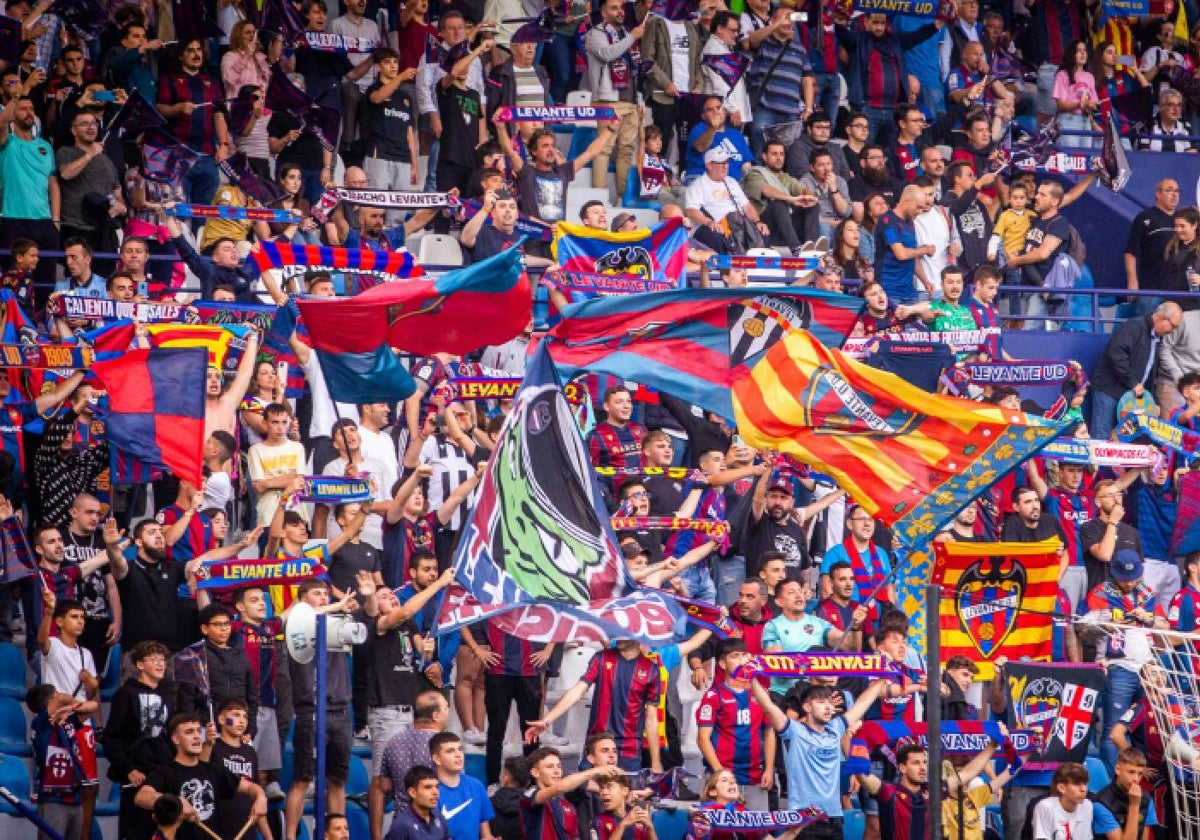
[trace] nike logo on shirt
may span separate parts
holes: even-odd
[[[452,819],[461,812],[473,802],[473,798],[450,810],[442,809],[442,815],[445,820],[448,821]]]

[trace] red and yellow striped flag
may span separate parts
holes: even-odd
[[[941,656],[943,663],[955,655],[965,655],[980,667],[979,680],[992,680],[994,660],[1002,655],[1013,661],[1024,659],[1050,662],[1052,654],[1053,615],[1057,604],[1060,541],[1056,538],[1036,543],[936,543],[933,581],[942,585],[940,608]]]
[[[233,349],[236,359],[240,359],[246,336],[252,329],[244,325],[184,324],[165,323],[147,325],[151,346],[180,348],[191,347],[203,347],[208,353],[208,365],[227,372],[236,368],[236,360],[228,358]]]
[[[866,366],[822,345],[806,331],[795,331],[776,343],[748,374],[733,384],[733,402],[739,433],[752,447],[781,450],[833,477],[867,511],[898,532],[906,543],[913,546],[931,538],[955,513],[1062,432],[1063,425],[1009,410],[951,397],[930,394],[891,374]]]

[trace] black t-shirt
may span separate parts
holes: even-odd
[[[460,88],[454,85],[443,88],[439,83],[436,88],[438,110],[442,120],[443,130],[440,140],[439,159],[473,169],[477,168],[478,158],[475,150],[479,143],[479,122],[482,118],[482,107],[479,94],[470,88]]]
[[[890,208],[895,206],[905,185],[901,182],[889,177],[879,183],[874,183],[862,177],[856,177],[848,182],[849,193],[852,202],[865,202],[868,197],[873,194],[879,194],[885,197]]]
[[[328,571],[330,581],[334,587],[343,592],[356,588],[356,576],[359,571],[366,571],[372,573],[381,572],[382,553],[365,542],[348,542],[333,555]]]
[[[647,476],[643,479],[643,484],[649,496],[649,515],[653,517],[674,516],[681,505],[689,489],[690,483],[663,475]]]
[[[1139,289],[1163,289],[1166,276],[1165,250],[1174,235],[1174,215],[1165,213],[1155,205],[1138,214],[1133,220],[1130,226],[1125,252],[1136,257]]]
[[[214,744],[211,755],[211,763],[227,770],[240,778],[257,781],[258,759],[254,746],[242,744],[237,746],[231,746],[219,738]],[[250,794],[237,794],[231,802],[221,804],[217,811],[214,828],[221,837],[226,838],[236,837],[248,820],[254,799]]]
[[[1096,586],[1107,580],[1109,576],[1110,564],[1097,559],[1087,550],[1091,547],[1098,545],[1106,535],[1107,523],[1097,517],[1086,522],[1080,527],[1079,544],[1084,560],[1087,573],[1089,591]],[[1140,535],[1136,529],[1121,521],[1118,525],[1118,530],[1114,554],[1123,549],[1135,550],[1139,556],[1145,558]]]
[[[81,579],[76,587],[76,597],[83,603],[85,614],[89,620],[108,620],[112,618],[104,577],[111,573],[111,565],[105,564],[102,568]],[[90,559],[98,552],[104,553],[105,547],[102,536],[98,531],[86,536],[76,535],[65,526],[60,529],[64,538],[65,562],[76,566]]]
[[[179,608],[178,587],[186,581],[186,563],[167,561],[151,564],[136,559],[129,563],[129,572],[118,584],[118,590],[122,604],[137,606],[124,612],[123,621],[122,644],[130,650],[138,642],[149,639],[163,642],[173,653],[182,648],[187,641],[179,639],[177,628]]]
[[[323,167],[323,148],[313,132],[306,131],[294,142],[283,149],[277,157],[277,167],[287,163],[296,163],[302,170],[317,171]],[[291,131],[301,129],[301,123],[292,115],[279,111],[274,111],[268,123],[268,137],[276,139],[283,138]]]
[[[1035,528],[1029,529],[1017,514],[1010,514],[1003,523],[1001,542],[1040,542],[1056,536],[1066,546],[1066,540],[1058,519],[1043,512]]]
[[[806,533],[790,516],[781,523],[776,521],[766,512],[756,521],[751,518],[745,540],[746,552],[746,579],[757,577],[761,567],[761,556],[768,551],[778,551],[784,554],[788,580],[801,580],[800,572],[811,567],[812,563],[808,550]]]
[[[229,809],[240,783],[240,778],[222,765],[202,761],[193,766],[185,766],[174,760],[157,768],[148,775],[145,783],[158,792],[174,794],[189,802],[196,811],[200,821],[224,838],[233,835],[219,833],[218,813]],[[176,836],[178,840],[208,840],[208,835],[199,828],[185,821],[180,827]]]
[[[368,638],[365,651],[370,661],[367,701],[368,707],[393,706],[413,706],[417,694],[435,688],[419,671],[421,656],[416,646],[416,625],[410,621],[381,635],[376,632],[378,618],[371,618],[363,614],[356,617],[367,626]]]
[[[320,100],[324,94],[338,86],[342,77],[354,67],[347,55],[328,51],[303,48],[296,51],[296,71],[304,77],[306,93],[315,99]]]
[[[1024,252],[1028,252],[1039,247],[1046,236],[1054,236],[1060,240],[1060,244],[1048,258],[1040,262],[1031,264],[1040,277],[1044,278],[1051,270],[1055,260],[1066,248],[1069,242],[1070,234],[1070,224],[1062,215],[1056,213],[1053,217],[1047,220],[1036,218],[1027,233]]]
[[[412,163],[412,153],[408,143],[408,129],[415,126],[415,110],[412,98],[403,86],[396,88],[387,100],[378,104],[370,100],[370,95],[383,88],[382,82],[377,81],[368,88],[362,100],[364,117],[362,129],[367,156],[379,159],[407,163]]]

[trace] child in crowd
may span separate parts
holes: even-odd
[[[592,835],[596,840],[656,840],[656,835],[647,807],[640,805],[629,805],[632,792],[630,778],[622,775],[608,778],[600,785],[600,796],[603,812],[594,817]]]

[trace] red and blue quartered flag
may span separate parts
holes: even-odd
[[[687,255],[687,231],[681,219],[672,219],[651,227],[628,232],[602,231],[569,222],[558,222],[558,234],[551,246],[552,255],[563,271],[628,276],[676,285],[686,273]]]
[[[304,91],[295,86],[279,66],[275,65],[272,69],[271,76],[266,90],[264,103],[269,110],[289,113],[301,123],[301,131],[313,133],[325,149],[331,151],[336,149],[341,123],[341,116],[337,109],[321,105]]]
[[[106,128],[105,137],[115,134],[117,138],[134,137],[149,129],[166,126],[166,121],[159,111],[135,89],[130,92],[127,98]]]
[[[115,21],[105,5],[95,0],[54,0],[46,11],[59,17],[63,24],[70,33],[85,41],[94,41],[108,28],[115,28]]]
[[[282,33],[285,45],[294,46],[302,44],[304,40],[305,25],[299,14],[288,0],[263,0],[258,19],[258,28],[262,30]]]
[[[449,272],[437,278],[414,277],[404,282],[385,282],[349,299],[302,298],[297,301],[314,351],[318,353],[329,390],[335,400],[357,404],[405,399],[416,387],[391,348],[425,357],[441,351],[461,356],[489,345],[502,344],[522,332],[531,315],[532,293],[519,249],[515,246],[480,263]],[[383,261],[398,255],[381,252],[378,256]],[[375,252],[347,252],[366,255]]]
[[[776,342],[793,329],[808,329],[827,346],[841,347],[864,306],[862,299],[813,289],[760,291],[744,289],[692,289],[596,298],[565,308],[562,320],[547,336],[550,352],[565,382],[584,371],[605,373],[663,391],[726,418],[734,418],[730,388],[741,372],[748,371]]]
[[[160,348],[132,350],[115,359],[93,363],[92,371],[103,383],[108,393],[109,409],[106,425],[110,443],[152,467],[166,469],[196,486],[202,485],[207,350],[196,348]]]

